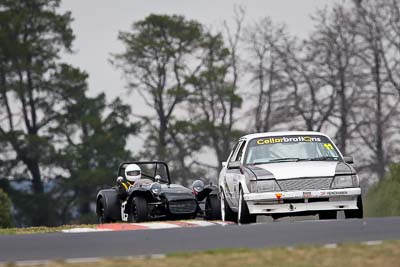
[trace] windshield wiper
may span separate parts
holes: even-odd
[[[255,162],[251,164],[253,165],[257,165],[270,163],[268,161],[266,162]]]
[[[300,160],[300,158],[276,158],[278,159],[273,159],[268,162],[285,162],[290,161],[288,162],[294,161],[296,162]]]
[[[285,162],[296,162],[303,159],[297,158],[278,158],[276,159],[272,159],[268,161],[260,162],[256,162],[252,163],[252,165],[256,165],[272,163]]]
[[[338,160],[338,157],[327,156],[329,157],[323,156],[325,157],[311,158],[307,160],[314,161],[321,161],[334,160]]]

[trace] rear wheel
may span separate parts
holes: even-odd
[[[221,220],[221,209],[220,204],[221,206],[220,200],[219,200],[217,195],[209,195],[206,200],[205,207],[205,219],[208,220]]]
[[[337,211],[335,210],[331,211],[324,211],[319,213],[319,219],[322,220],[336,220],[337,218]]]
[[[257,216],[253,214],[250,214],[247,204],[245,201],[243,197],[243,190],[244,189],[240,188],[239,192],[238,219],[238,223],[241,224],[255,223],[257,218]]]
[[[345,218],[348,219],[352,219],[357,218],[362,219],[363,217],[363,206],[362,197],[358,195],[357,202],[358,209],[354,210],[345,210]]]
[[[148,216],[147,201],[145,198],[138,196],[137,196],[133,198],[133,199],[131,207],[131,212],[129,215],[128,221],[141,222],[147,221],[148,220]]]
[[[222,221],[230,221],[234,222],[237,221],[237,214],[234,212],[232,210],[226,200],[225,195],[223,189],[221,189],[220,195],[220,199],[221,205],[220,203],[221,217]]]

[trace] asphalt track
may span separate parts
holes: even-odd
[[[258,248],[276,246],[291,246],[301,244],[329,244],[334,243],[400,239],[400,217],[390,217],[386,218],[371,218],[360,220],[304,221],[261,223],[249,225],[232,225],[222,226],[218,225],[205,227],[150,230],[110,232],[82,233],[61,233],[18,235],[6,235],[0,236],[0,263],[17,261],[44,260],[53,260],[98,257],[120,257],[161,254],[182,251],[195,251],[222,248],[234,248],[241,247]]]

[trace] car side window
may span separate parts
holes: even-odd
[[[230,157],[229,162],[233,162],[235,160],[236,156],[236,152],[238,148],[238,147],[241,143],[240,140],[239,142],[235,144],[234,148],[232,150]]]
[[[246,142],[247,141],[243,141],[237,154],[236,157],[235,161],[241,161],[244,154],[244,149]]]

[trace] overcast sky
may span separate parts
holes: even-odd
[[[164,14],[179,14],[191,19],[195,19],[206,25],[215,28],[219,27],[224,20],[232,22],[233,11],[234,5],[242,5],[246,10],[246,22],[250,23],[268,15],[276,22],[283,22],[287,24],[291,33],[304,38],[312,28],[312,22],[310,18],[310,13],[333,2],[332,0],[249,0],[245,1],[215,0],[93,0],[62,0],[62,10],[71,10],[74,21],[72,25],[76,38],[74,45],[75,55],[65,55],[62,59],[89,73],[89,85],[92,95],[105,90],[108,97],[122,96],[126,98],[125,82],[122,77],[120,71],[113,68],[108,61],[111,53],[121,52],[123,48],[121,43],[117,40],[118,30],[128,31],[131,24],[135,21],[141,20],[151,13]],[[141,113],[139,108],[135,113]]]
[[[89,86],[91,96],[105,91],[109,99],[119,96],[123,98],[125,103],[132,103],[133,114],[147,114],[149,110],[137,95],[126,96],[125,82],[120,71],[111,66],[109,62],[110,54],[123,51],[123,46],[117,39],[118,31],[128,31],[132,23],[143,19],[151,13],[164,14],[176,14],[183,15],[189,19],[194,19],[214,29],[220,27],[225,19],[231,25],[235,5],[242,5],[246,11],[245,23],[251,23],[267,16],[271,17],[274,22],[287,24],[291,33],[305,38],[312,29],[313,23],[309,16],[318,8],[322,8],[334,2],[334,0],[249,0],[245,1],[215,0],[87,0],[63,0],[62,11],[71,11],[74,21],[72,25],[76,38],[74,45],[75,54],[71,55],[66,55],[61,59],[89,73]],[[141,147],[143,142],[142,137],[138,136],[129,142],[129,147],[137,153],[137,148]],[[210,153],[203,153],[204,155],[199,157],[210,163]]]

